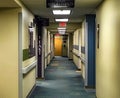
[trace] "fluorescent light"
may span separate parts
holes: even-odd
[[[68,19],[55,19],[56,22],[68,22]]]
[[[56,28],[59,30],[66,30],[66,28]]]
[[[65,32],[67,30],[58,30],[58,32]]]
[[[65,34],[66,29],[58,29],[59,34]]]
[[[56,15],[70,15],[71,10],[53,10],[53,14]]]
[[[65,31],[58,31],[60,35],[61,34],[65,34]]]
[[[51,7],[56,8],[66,8],[68,6],[62,6],[54,5]]]

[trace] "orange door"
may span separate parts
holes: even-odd
[[[55,56],[62,56],[62,37],[60,36],[55,36],[54,45],[55,49],[54,54],[55,52]]]

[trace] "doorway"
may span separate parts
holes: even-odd
[[[54,39],[54,55],[57,56],[62,56],[62,36],[55,36]]]

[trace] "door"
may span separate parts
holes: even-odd
[[[68,55],[68,35],[63,35],[63,39],[62,50],[62,56],[63,56],[67,57]]]
[[[55,36],[54,39],[54,45],[55,51],[54,49],[55,56],[62,56],[62,36]]]

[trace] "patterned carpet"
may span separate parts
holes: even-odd
[[[36,87],[34,91],[32,93],[29,98],[95,98],[95,93],[94,91],[92,92],[88,90],[87,91],[84,87],[84,84],[83,79],[80,72],[76,71],[77,69],[73,62],[67,58],[63,57],[55,57],[52,61],[48,66],[46,70],[45,71],[45,80],[37,80]]]

